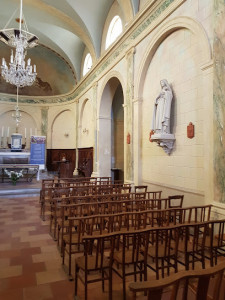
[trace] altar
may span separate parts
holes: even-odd
[[[27,150],[23,150],[20,152],[11,152],[11,150],[9,149],[1,149],[0,154],[0,164],[29,164],[30,162],[30,152],[26,151]]]
[[[27,182],[31,182],[33,178],[37,176],[38,181],[39,179],[39,165],[30,164],[30,152],[23,150],[20,152],[13,152],[12,153],[10,149],[1,149],[0,154],[0,170],[1,182],[4,182],[9,179],[7,174],[6,174],[5,170],[12,171],[12,170],[17,171],[22,171],[23,169],[23,177]]]

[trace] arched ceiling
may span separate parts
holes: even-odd
[[[55,52],[68,63],[75,76],[75,82],[80,80],[81,61],[85,47],[87,47],[92,56],[94,62],[100,57],[102,32],[106,18],[114,1],[118,1],[119,4],[124,13],[124,16],[130,21],[137,11],[139,0],[23,0],[23,12],[29,31],[39,37],[39,44]],[[19,24],[15,20],[19,15],[20,0],[0,0],[1,9],[0,12],[0,29],[3,29],[11,17],[12,19],[7,28],[19,28]],[[15,16],[11,16],[16,11]],[[0,59],[2,58],[0,54]]]

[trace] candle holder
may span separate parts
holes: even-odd
[[[26,149],[26,138],[24,138],[24,144],[22,144],[22,149]]]
[[[6,145],[7,143],[7,148],[11,149],[9,148],[11,148],[11,144],[9,142],[9,137],[7,135],[7,141]]]

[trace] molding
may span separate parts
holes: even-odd
[[[217,219],[225,218],[225,203],[221,203],[214,201],[211,204],[213,205],[212,210],[212,211],[214,214],[214,218]]]
[[[133,104],[142,104],[143,102],[143,97],[138,97],[140,98],[133,99],[132,103],[133,101]]]
[[[178,187],[171,185],[163,183],[155,182],[147,180],[146,181],[143,177],[143,183],[155,185],[161,187],[167,188],[173,190],[175,190],[187,193],[196,195],[205,197],[205,192],[203,191],[198,191],[190,189]]]
[[[101,58],[84,79],[83,77],[73,91],[67,94],[63,95],[47,97],[32,97],[20,96],[20,103],[37,104],[47,105],[52,104],[61,104],[72,101],[86,91],[92,83],[93,81],[97,81],[97,78],[101,78],[111,68],[120,60],[125,56],[127,51],[129,51],[143,39],[167,17],[187,0],[162,0],[160,1],[151,1],[146,9],[139,14],[127,28],[124,33],[112,47]],[[16,102],[16,96],[12,95],[0,94],[0,102]]]
[[[208,61],[210,62],[205,63],[199,67],[202,69],[200,70],[204,71],[209,69],[213,67],[213,62],[214,64],[213,60]]]

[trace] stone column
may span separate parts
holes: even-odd
[[[142,183],[141,156],[141,138],[142,118],[142,106],[143,100],[144,99],[140,98],[138,99],[134,99],[133,102],[133,126],[135,129],[133,133],[133,152],[134,150],[133,156],[134,162],[133,162],[134,182],[135,185],[139,185]]]
[[[125,169],[124,180],[126,182],[133,183],[133,105],[132,105],[134,93],[134,60],[135,48],[131,48],[126,54],[127,70],[127,80],[125,97],[124,112],[124,119],[125,129],[124,127],[125,147],[124,152],[125,158],[124,163],[125,161],[125,166],[124,171]]]
[[[214,0],[214,32],[213,51],[215,59],[214,63],[213,96],[214,107],[213,112],[214,116],[213,120],[214,124],[214,142],[213,140],[214,148],[214,200],[221,203],[225,204],[225,140],[225,61],[224,63],[225,51],[224,26],[225,10],[224,0]]]
[[[73,173],[73,175],[77,176],[78,174],[78,146],[79,129],[78,129],[79,113],[79,100],[76,100],[75,103],[76,107],[75,108],[75,127],[76,125],[75,130],[76,138],[75,140],[76,144],[75,146],[76,150],[76,154],[75,169]]]
[[[93,151],[93,170],[92,175],[93,177],[97,177],[99,176],[98,167],[98,151],[97,132],[97,93],[98,83],[96,82],[92,85],[93,93],[92,105],[93,109],[93,131],[94,137],[93,135],[94,140]]]
[[[42,107],[41,110],[41,133],[42,135],[47,137],[48,133],[48,113],[49,107]]]

